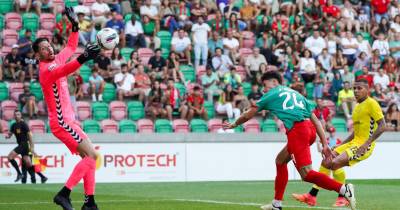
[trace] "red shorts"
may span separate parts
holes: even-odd
[[[78,154],[80,153],[76,150],[80,142],[87,139],[88,137],[78,125],[72,122],[68,123],[64,123],[64,126],[56,125],[50,125],[51,131],[55,137],[56,137],[68,147],[72,154]]]
[[[314,144],[316,137],[316,129],[310,120],[306,120],[301,122],[295,122],[293,128],[287,132],[287,139],[288,137],[287,147],[289,154],[290,154],[297,169],[301,169],[302,167],[307,166],[312,164],[310,149],[310,145]]]

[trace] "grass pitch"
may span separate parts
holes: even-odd
[[[101,210],[257,210],[261,204],[269,203],[273,197],[273,182],[263,182],[203,182],[181,183],[122,183],[98,184],[96,190],[96,200]],[[52,184],[22,185],[0,185],[0,210],[56,210],[61,209],[52,203],[52,197],[63,186],[60,184]],[[357,180],[349,182],[355,183],[358,209],[363,210],[400,210],[400,180]],[[290,194],[307,192],[311,186],[307,183],[290,181],[288,185],[285,196],[284,209],[292,210],[299,209],[340,209],[331,207],[335,200],[337,195],[333,192],[321,191],[318,198],[318,206],[310,208],[293,200]],[[73,205],[76,210],[80,210],[83,200],[83,192],[82,185],[78,185],[72,194]]]

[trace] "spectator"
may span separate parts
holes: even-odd
[[[224,75],[224,82],[226,85],[230,85],[235,91],[241,84],[242,83],[241,78],[239,74],[237,74],[236,69],[235,67],[231,67],[229,72]]]
[[[79,71],[80,70],[76,71],[72,74],[75,78],[77,86],[76,94],[74,95],[76,95],[76,99],[78,100],[83,98],[84,97],[83,90],[83,79],[81,75],[80,76]]]
[[[103,95],[105,85],[105,81],[103,79],[99,74],[97,69],[93,69],[92,71],[92,75],[89,77],[90,93],[92,97],[92,101],[95,102],[98,100],[99,101],[103,101]],[[97,99],[96,97],[97,94]]]
[[[390,30],[390,24],[388,20],[389,19],[383,18],[382,17],[381,22],[373,24],[370,34],[374,39],[378,39],[379,38],[379,34],[381,33],[385,34],[389,34]]]
[[[371,61],[371,71],[376,72],[380,69],[382,65],[382,61],[379,50],[378,49],[374,49],[372,54]]]
[[[79,30],[79,39],[80,43],[86,46],[88,42],[95,42],[96,38],[96,31],[93,24],[89,20],[85,19],[85,14],[81,12],[79,14],[78,12]]]
[[[72,25],[70,21],[69,21],[67,16],[65,13],[61,16],[63,17],[56,23],[56,29],[55,34],[57,34],[61,37],[69,37],[70,34],[72,29]]]
[[[304,44],[306,49],[308,49],[312,52],[312,56],[316,57],[317,56],[321,53],[323,49],[327,47],[326,45],[326,41],[321,37],[319,31],[314,31],[312,36],[308,37],[305,42]]]
[[[18,54],[22,57],[26,57],[27,53],[31,51],[32,49],[32,43],[31,36],[32,38],[32,33],[30,29],[26,29],[25,31],[25,35],[20,37],[18,41],[19,51],[18,49]]]
[[[315,61],[312,57],[311,51],[310,50],[306,50],[303,52],[303,56],[300,59],[298,66],[300,70],[300,72],[305,83],[307,83],[313,81],[316,73],[316,65]]]
[[[109,6],[105,3],[104,4],[104,0],[96,0],[96,2],[92,4],[91,8],[92,16],[92,20],[95,25],[99,25],[103,29],[105,25],[108,20],[108,15],[109,17],[110,10]]]
[[[230,59],[227,55],[223,54],[223,50],[220,48],[216,48],[214,57],[212,59],[212,65],[215,70],[220,78],[224,76],[229,70],[233,65],[232,61]]]
[[[208,24],[211,28],[213,32],[214,34],[214,32],[218,34],[222,34],[224,32],[225,26],[224,28],[224,23],[221,12],[217,11],[215,14],[215,18],[209,20]],[[214,52],[212,49],[211,52]]]
[[[358,55],[362,53],[363,52],[368,56],[366,57],[370,57],[372,53],[372,49],[370,44],[368,40],[364,39],[365,38],[361,35],[363,34],[358,34],[357,37],[357,43],[358,47],[357,51]]]
[[[122,14],[121,4],[119,0],[106,0],[106,3],[109,5],[110,9],[115,11],[119,14]]]
[[[398,71],[398,65],[396,60],[391,56],[387,56],[384,61],[383,64],[383,68],[385,72],[386,72],[389,77],[390,81],[397,81],[398,76],[396,74]]]
[[[345,115],[348,120],[351,119],[351,113],[354,109],[356,104],[356,101],[354,95],[354,91],[352,90],[349,82],[344,82],[344,89],[340,90],[338,96],[338,104],[343,110]],[[351,107],[351,111],[350,109]]]
[[[257,79],[260,75],[259,69],[261,64],[267,64],[267,62],[264,56],[265,55],[260,54],[260,49],[256,47],[255,49],[254,47],[253,54],[248,56],[247,57],[245,63],[245,67],[248,77],[254,81],[258,80]]]
[[[329,127],[331,127],[332,123],[331,121],[333,117],[333,113],[330,110],[326,105],[326,103],[321,99],[323,98],[316,98],[316,103],[317,105],[313,112],[320,121],[322,125],[323,128],[326,129]]]
[[[253,83],[252,86],[251,91],[248,95],[247,97],[251,105],[254,106],[256,105],[256,103],[262,96],[263,95],[259,89],[258,85],[255,83]],[[261,110],[262,117],[264,117],[266,116],[266,112],[264,109],[262,112]]]
[[[83,4],[84,2],[84,0],[79,0],[77,5],[73,7],[75,14],[83,13],[85,18],[88,19],[90,19],[91,13],[90,9],[91,9],[90,7]]]
[[[297,52],[293,52],[293,49],[290,45],[286,47],[285,52],[283,56],[282,66],[284,71],[285,71],[285,77],[290,80],[291,78],[291,73],[295,70],[295,66],[298,64],[300,57],[299,59],[298,54]],[[259,81],[259,79],[264,72],[265,74],[266,69],[261,70],[262,65],[267,66],[266,64],[262,64],[261,66],[260,64],[260,69],[258,73],[259,75],[257,81]]]
[[[335,56],[334,56],[332,60],[333,66],[333,71],[336,71],[343,72],[343,69],[346,64],[347,66],[348,61],[346,57],[343,55],[343,51],[340,49],[338,49]]]
[[[215,72],[213,72],[211,66],[206,66],[206,74],[202,75],[201,79],[201,83],[204,88],[204,92],[207,96],[207,100],[210,102],[214,101],[213,100],[213,96],[216,95],[220,95],[222,91],[220,90],[218,86],[220,81],[219,78]]]
[[[226,113],[229,119],[235,119],[239,118],[240,114],[240,110],[239,109],[235,107],[234,101],[234,97],[236,94],[233,90],[231,85],[227,85],[225,88],[224,92],[220,95],[216,109],[217,112],[221,114],[224,113]]]
[[[55,12],[57,11],[53,10],[53,7],[52,0],[35,0],[34,2],[33,0],[33,5],[35,8],[36,13],[40,16],[42,12],[47,13],[51,13],[55,14]]]
[[[363,31],[368,32],[370,32],[369,21],[370,23],[369,13],[368,15],[365,8],[361,8],[359,11],[358,18],[358,20]]]
[[[240,54],[238,53],[239,47],[239,41],[235,38],[233,36],[233,31],[228,29],[226,38],[223,38],[222,40],[224,48],[224,51],[225,55],[229,55],[229,56],[236,65],[237,63],[237,59],[239,58]]]
[[[173,37],[171,41],[171,51],[177,52],[180,57],[183,58],[187,59],[189,65],[192,65],[191,60],[191,52],[192,48],[191,45],[191,41],[187,35],[186,35],[184,30],[182,29],[180,29],[177,37]]]
[[[167,113],[167,109],[164,108],[164,103],[165,99],[164,96],[164,91],[161,89],[160,84],[158,81],[154,81],[152,85],[152,87],[149,93],[147,108],[148,112],[149,112],[152,119],[154,121],[159,117],[163,117],[170,116],[169,120],[172,121],[172,113]]]
[[[326,37],[327,47],[329,54],[333,56],[336,55],[338,43],[338,39],[334,32],[332,31],[330,31]]]
[[[3,63],[5,75],[12,78],[15,82],[18,78],[20,81],[20,82],[24,82],[25,77],[25,73],[23,70],[22,72],[21,63],[22,58],[18,55],[18,50],[19,46],[16,44],[15,43],[12,47],[12,51],[8,54],[6,56],[4,60],[4,65]]]
[[[374,18],[377,23],[381,22],[381,19],[384,18],[388,19],[389,17],[387,11],[388,13],[388,9],[390,2],[391,1],[383,0],[371,0],[371,13],[374,14]]]
[[[25,8],[25,11],[26,13],[30,11],[32,4],[32,0],[15,0],[14,2],[15,10],[17,13],[21,13],[20,7],[21,8]]]
[[[334,72],[334,77],[332,81],[332,85],[329,90],[329,94],[331,95],[331,100],[335,102],[338,102],[338,99],[339,91],[341,91],[343,87],[343,81],[342,81],[340,72],[336,72],[338,71]]]
[[[394,82],[390,82],[389,86],[389,90],[386,95],[387,95],[389,102],[389,104],[396,103],[394,104],[399,105],[400,103],[400,96],[397,86],[396,88],[396,84]]]
[[[160,27],[160,21],[159,12],[156,6],[155,6],[151,4],[151,0],[144,0],[145,4],[140,7],[140,13],[142,16],[146,16],[152,21],[154,21],[155,25],[155,31],[159,31]]]
[[[124,29],[125,31],[125,25],[123,21],[122,20],[118,20],[117,17],[118,14],[117,11],[113,10],[111,10],[111,19],[106,22],[105,27],[112,28],[118,32],[120,41],[119,44],[121,48],[125,47],[125,34]],[[134,16],[133,14],[132,16]]]
[[[190,17],[191,15],[190,10],[187,6],[185,1],[179,1],[179,5],[176,7],[176,11],[178,19],[178,24],[180,28],[189,28],[192,24],[191,19],[190,21]]]
[[[272,21],[272,26],[271,26],[274,33],[281,32],[286,35],[288,34],[289,30],[289,23],[287,19],[284,15],[280,13],[276,13],[275,16],[273,23]]]
[[[340,19],[341,12],[339,7],[338,7],[334,5],[332,0],[327,0],[325,5],[322,6],[323,10],[323,15],[325,18],[329,16],[333,17],[337,20]],[[344,3],[341,3],[341,7],[343,4]]]
[[[375,50],[375,49],[379,50],[380,56],[385,56],[390,54],[389,48],[389,44],[387,40],[385,39],[385,35],[383,33],[379,33],[378,39],[373,42],[373,44],[372,49]]]
[[[193,93],[189,95],[187,99],[189,110],[187,120],[190,121],[193,117],[198,116],[206,120],[208,119],[208,115],[206,110],[204,106],[204,98],[201,92],[201,90],[199,86],[195,86],[193,89]]]
[[[262,36],[257,39],[256,42],[256,47],[258,47],[262,49],[268,49],[272,48],[273,41],[273,37],[266,31],[265,30],[262,34]]]
[[[379,83],[374,85],[374,89],[371,93],[371,97],[373,97],[379,104],[382,108],[386,108],[390,99],[388,98],[382,90],[382,87]]]
[[[191,6],[191,12],[190,10],[191,16],[191,21],[193,22],[197,21],[199,17],[208,15],[207,14],[207,8],[203,5],[201,5],[200,0],[193,0]]]
[[[247,97],[244,93],[244,91],[243,86],[238,86],[237,91],[237,93],[234,97],[234,101],[235,107],[237,107],[241,112],[245,112],[250,106],[251,105],[250,102]]]
[[[293,23],[290,23],[290,30],[291,34],[295,34],[303,38],[305,37],[305,22],[302,16],[298,15],[297,14],[294,18],[294,19]]]
[[[242,37],[241,32],[242,31],[247,27],[246,23],[242,21],[237,18],[237,13],[232,12],[229,16],[229,19],[226,19],[225,24],[226,33],[227,32],[232,31],[232,36],[239,41],[239,42],[241,46],[242,41]]]
[[[365,52],[361,52],[357,57],[355,62],[353,66],[353,72],[356,72],[360,70],[365,66],[370,66],[370,60],[368,56],[367,58],[367,54]]]
[[[25,75],[28,74],[29,76],[30,81],[33,82],[36,80],[35,73],[36,72],[37,72],[38,65],[38,61],[36,58],[34,53],[32,49],[22,58],[21,63],[21,65]],[[21,79],[22,81],[22,78]]]
[[[111,61],[109,57],[106,57],[105,50],[103,49],[102,48],[98,56],[94,59],[94,68],[97,69],[100,75],[104,80],[108,82],[112,81],[114,75],[111,69]]]
[[[350,67],[346,65],[345,67],[344,65],[344,71],[342,75],[341,75],[343,83],[344,82],[347,82],[351,85],[349,86],[353,86],[354,80],[355,82],[354,74],[350,72],[349,68]]]
[[[390,82],[389,77],[386,73],[383,68],[380,68],[377,75],[376,73],[373,79],[374,85],[379,84],[380,84],[381,87],[384,92],[387,89]]]
[[[322,98],[323,94],[323,89],[324,85],[326,82],[325,77],[326,79],[326,76],[322,69],[321,65],[319,64],[318,64],[316,69],[316,73],[315,78],[313,82],[314,84],[313,97],[316,98]]]
[[[148,63],[148,67],[149,71],[148,73],[150,77],[152,80],[157,79],[166,79],[167,71],[166,60],[162,57],[161,56],[161,49],[156,49],[155,51],[155,55],[150,58]]]
[[[343,23],[346,27],[348,31],[352,31],[354,26],[357,33],[360,31],[360,24],[358,20],[356,19],[357,13],[352,6],[350,1],[349,0],[345,0],[344,5],[344,7],[341,12],[342,20]],[[339,9],[339,13],[340,15],[340,11]]]
[[[126,64],[126,62],[124,58],[121,54],[120,52],[120,48],[116,47],[112,50],[111,59],[111,71],[114,72],[118,71],[121,67],[122,64]]]
[[[387,112],[385,116],[386,124],[386,131],[396,131],[396,132],[400,130],[400,113],[397,104],[391,104],[388,108]]]
[[[221,38],[220,37],[218,32],[217,31],[213,31],[210,39],[208,39],[208,44],[209,54],[211,54],[211,56],[214,56],[217,48],[223,48],[223,43]]]
[[[390,51],[392,56],[398,61],[399,61],[400,57],[400,32],[396,32],[398,33],[395,33],[395,39],[389,42],[389,49]],[[400,19],[400,16],[399,17]]]
[[[357,50],[358,48],[357,41],[353,36],[352,32],[351,31],[347,31],[345,37],[341,39],[341,43],[343,52],[343,54],[346,58],[349,65],[353,65],[355,61],[356,57]]]
[[[136,21],[136,19],[135,15],[131,15],[131,20],[126,23],[125,28],[126,39],[127,47],[132,48],[136,47],[137,46],[140,48],[145,48],[146,46],[146,42],[145,38],[142,23],[141,25],[140,21]]]
[[[135,50],[131,52],[130,57],[130,58],[127,63],[129,71],[132,71],[137,65],[141,64],[141,58],[139,56],[137,51]]]
[[[180,93],[178,89],[175,88],[174,81],[171,77],[169,80],[168,78],[167,89],[165,92],[166,104],[166,108],[168,115],[168,119],[172,119],[172,113],[175,112],[179,112],[180,114],[180,118],[182,119],[186,119],[188,112],[188,107],[186,104],[186,102],[183,97]]]
[[[367,66],[362,67],[362,70],[355,73],[356,80],[362,79],[366,79],[368,82],[368,84],[370,88],[373,87],[373,77],[370,73],[369,75],[369,70]]]
[[[322,22],[323,14],[322,8],[319,0],[313,0],[311,6],[312,7],[307,7],[305,10],[304,16],[309,24],[311,25],[314,24],[318,24]]]
[[[173,51],[169,53],[169,56],[166,62],[167,68],[167,73],[166,77],[171,78],[173,78],[175,82],[178,82],[185,83],[185,78],[183,74],[180,70],[180,66],[179,59],[175,52],[173,52]]]
[[[29,83],[25,83],[24,86],[24,92],[19,95],[19,103],[20,103],[24,114],[28,114],[30,119],[36,118],[37,116],[38,108],[36,103],[36,99],[34,95],[32,94],[30,90]]]
[[[329,72],[331,72],[333,67],[332,61],[332,57],[328,52],[327,48],[325,48],[321,51],[323,52],[318,56],[318,61],[321,65],[323,70]]]
[[[138,96],[139,100],[143,102],[144,100],[144,93],[142,90],[138,89],[135,88],[135,78],[132,74],[128,72],[128,69],[126,64],[122,64],[121,67],[121,72],[116,74],[114,78],[114,81],[117,87],[117,90],[118,100],[123,101],[124,97],[134,96]]]
[[[201,65],[206,65],[208,54],[208,43],[207,43],[209,32],[210,34],[211,29],[208,25],[204,23],[204,20],[202,16],[197,17],[197,23],[194,24],[191,29],[192,33],[192,38],[194,46],[195,58],[195,69],[196,67],[197,69],[200,64],[200,59],[202,60]]]
[[[176,17],[177,14],[175,8],[173,4],[170,0],[163,0],[161,5],[160,12],[160,17],[162,17],[163,26],[169,29],[170,34],[174,34],[172,33],[179,28]]]
[[[144,92],[145,96],[148,96],[151,89],[151,82],[150,78],[144,71],[144,66],[141,64],[140,63],[137,67],[137,72],[135,75],[135,88],[140,90],[140,91]]]

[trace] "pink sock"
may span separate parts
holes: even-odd
[[[327,190],[334,191],[338,192],[339,194],[342,184],[338,182],[326,175],[319,172],[317,172],[313,170],[311,170],[307,175],[304,180],[305,181],[316,184],[317,185]]]
[[[72,190],[86,174],[90,169],[93,164],[95,165],[96,163],[97,162],[93,159],[89,157],[84,157],[75,167],[72,173],[67,181],[65,185],[68,189]]]
[[[96,166],[96,162],[94,161],[90,168],[87,172],[83,178],[84,184],[85,195],[94,195],[95,189],[95,176]]]
[[[283,200],[283,198],[286,186],[288,182],[288,171],[287,164],[276,164],[277,174],[275,180],[275,200],[279,200],[279,201]]]

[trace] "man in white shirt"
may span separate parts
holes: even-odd
[[[378,38],[378,39],[373,42],[372,50],[378,49],[380,53],[381,56],[384,56],[389,55],[390,51],[389,48],[389,44],[387,40],[386,38],[385,40],[385,35],[383,33],[379,33]]]
[[[91,7],[92,14],[92,18],[93,22],[97,25],[101,25],[102,29],[103,28],[108,20],[108,17],[110,13],[110,9],[108,5],[102,0],[96,0],[96,1]]]
[[[195,61],[195,65],[196,69],[199,66],[200,62],[200,57],[202,61],[202,65],[206,65],[206,63],[208,55],[208,36],[211,30],[210,26],[208,24],[204,23],[204,20],[202,16],[199,16],[197,21],[199,21],[193,25],[191,29],[192,33],[192,37],[194,45]]]
[[[238,52],[239,48],[239,41],[235,38],[233,36],[233,32],[232,30],[228,30],[227,33],[227,37],[222,40],[224,48],[224,53],[225,55],[229,55],[233,62],[236,63],[237,63],[236,61],[239,57],[240,56]]]
[[[265,55],[260,54],[260,49],[257,47],[255,47],[253,51],[253,54],[248,56],[246,59],[245,64],[245,68],[248,75],[252,80],[254,80],[261,74],[260,69],[260,65],[263,64],[267,65],[267,62],[264,56]]]
[[[312,52],[313,56],[314,57],[315,57],[319,56],[324,48],[327,48],[327,45],[325,40],[320,36],[319,31],[315,30],[313,33],[313,36],[308,37],[306,40],[304,46],[305,44],[306,49],[308,49]]]
[[[139,47],[140,48],[144,48],[146,47],[146,43],[142,25],[139,21],[136,21],[136,19],[135,15],[132,15],[131,17],[131,21],[128,21],[125,26],[125,31],[127,47],[134,48],[137,43]]]
[[[150,20],[155,21],[155,26],[156,26],[155,30],[158,31],[159,31],[160,27],[160,21],[159,12],[156,6],[152,5],[152,1],[150,0],[146,0],[144,5],[140,7],[140,15],[142,16],[144,15],[148,16]]]
[[[347,59],[348,63],[348,65],[353,65],[355,61],[356,57],[357,50],[358,48],[358,44],[357,39],[353,37],[353,35],[351,31],[347,31],[345,37],[341,38],[341,43],[343,54]]]
[[[90,14],[91,10],[90,12],[90,7],[83,5],[83,0],[79,0],[79,5],[78,5],[74,7],[73,7],[75,14],[82,13],[88,18],[90,18],[91,12]]]
[[[180,57],[184,57],[188,60],[188,64],[191,65],[192,65],[191,60],[191,51],[192,47],[191,45],[191,41],[188,36],[185,35],[185,33],[184,29],[179,29],[178,36],[179,37],[173,37],[171,41],[171,51],[174,51],[180,55]]]
[[[373,79],[374,85],[379,84],[381,85],[383,91],[385,91],[387,89],[390,82],[390,80],[388,76],[385,72],[384,69],[380,68],[377,75],[376,73]]]
[[[132,96],[138,96],[140,101],[143,101],[145,95],[143,91],[139,89],[135,89],[134,87],[135,83],[135,79],[133,75],[132,74],[128,72],[128,69],[127,64],[122,64],[121,67],[121,72],[116,74],[114,77],[114,82],[117,86],[117,90],[118,100],[123,101],[124,96],[125,97]]]
[[[218,74],[218,75],[221,79],[225,74],[225,73],[229,72],[229,69],[234,66],[232,62],[228,56],[222,53],[223,50],[220,48],[216,48],[214,57],[212,59],[212,65],[214,69]]]

